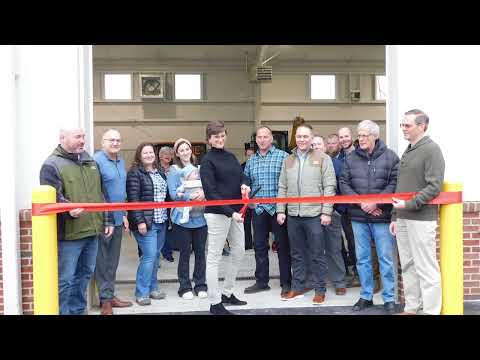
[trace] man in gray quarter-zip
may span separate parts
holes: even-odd
[[[330,225],[333,208],[333,204],[310,203],[277,203],[277,221],[281,226],[285,221],[288,212],[288,234],[290,247],[292,274],[291,291],[282,296],[282,300],[291,300],[302,297],[305,292],[309,290],[305,288],[308,273],[307,269],[310,265],[312,286],[316,292],[312,304],[317,305],[324,303],[326,290],[325,281],[327,270],[325,251],[325,238],[323,225]],[[307,124],[301,124],[297,129],[295,134],[297,147],[293,149],[292,154],[285,158],[283,162],[278,185],[278,197],[332,196],[336,194],[336,180],[334,168],[330,157],[321,151],[312,149],[313,131],[311,126]],[[307,263],[307,257],[311,258]]]
[[[411,200],[406,201],[393,198],[394,209],[390,230],[392,234],[396,235],[402,271],[405,299],[404,314],[415,314],[423,309],[423,314],[440,315],[442,301],[441,276],[436,256],[436,232],[438,213],[438,205],[427,205],[427,203],[440,194],[444,178],[445,164],[440,147],[425,134],[429,124],[429,117],[421,110],[416,109],[406,112],[401,126],[405,139],[409,141],[409,145],[403,154],[400,163],[396,192],[418,192]]]

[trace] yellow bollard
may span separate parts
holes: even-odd
[[[33,272],[34,302],[34,315],[59,315],[58,274],[57,225],[57,217],[55,213],[50,215],[32,216],[32,250]],[[55,188],[47,185],[43,185],[35,188],[32,193],[32,203],[56,203],[56,193]]]
[[[440,205],[440,262],[442,289],[442,315],[463,315],[464,311],[464,290],[463,283],[464,279],[463,268],[463,203],[455,204]],[[443,188],[443,192],[453,192],[462,191],[462,184],[445,182]]]

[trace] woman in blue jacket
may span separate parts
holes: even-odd
[[[178,268],[178,275],[180,286],[178,292],[179,296],[186,300],[190,300],[194,298],[194,293],[200,298],[207,298],[206,271],[206,261],[205,250],[207,235],[207,227],[202,208],[196,208],[195,211],[190,211],[190,215],[187,222],[182,220],[183,212],[183,208],[173,208],[171,214],[171,218],[175,232],[178,234],[178,245],[180,253]],[[169,192],[170,196],[173,201],[178,201],[205,200],[204,191],[200,189],[186,194],[185,190],[181,191],[182,179],[181,174],[183,169],[190,166],[194,166],[196,161],[195,157],[192,153],[192,147],[190,141],[180,138],[175,143],[173,148],[174,156],[173,155],[174,164],[170,168],[167,179]],[[194,288],[192,289],[190,278],[189,262],[192,247],[195,259],[193,276]]]

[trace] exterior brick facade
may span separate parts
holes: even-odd
[[[33,315],[33,274],[32,251],[32,234],[31,209],[20,210],[19,219],[20,217],[20,249],[22,296],[22,306],[23,314],[28,315]]]
[[[464,300],[480,300],[480,202],[469,202],[464,204],[464,231],[463,235],[464,263]],[[21,267],[22,297],[22,301],[23,313],[27,315],[33,314],[33,274],[32,251],[31,209],[20,210],[19,218],[20,224],[20,245]],[[1,244],[0,240],[0,314],[4,314],[3,289],[3,273],[2,269],[3,265]],[[403,291],[401,273],[399,268],[399,301],[403,303]],[[437,256],[439,260],[439,236],[437,227]]]

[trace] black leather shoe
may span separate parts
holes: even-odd
[[[174,262],[174,259],[172,255],[170,254],[164,257],[167,261],[172,262]]]
[[[384,308],[386,312],[388,315],[392,315],[396,313],[395,307],[395,303],[393,302],[385,302],[384,304]]]
[[[246,301],[242,301],[235,297],[232,293],[230,297],[228,297],[223,294],[222,295],[222,304],[231,305],[246,305],[247,303]]]
[[[257,293],[259,292],[266,291],[270,290],[270,287],[267,285],[263,287],[260,286],[256,283],[244,289],[244,293],[247,294]]]
[[[229,311],[224,307],[222,303],[217,303],[219,304],[211,305],[210,308],[210,313],[214,315],[234,315],[233,313]]]
[[[360,311],[372,306],[373,306],[373,301],[371,300],[366,300],[362,298],[360,298],[355,305],[354,305],[352,310],[355,311]]]

